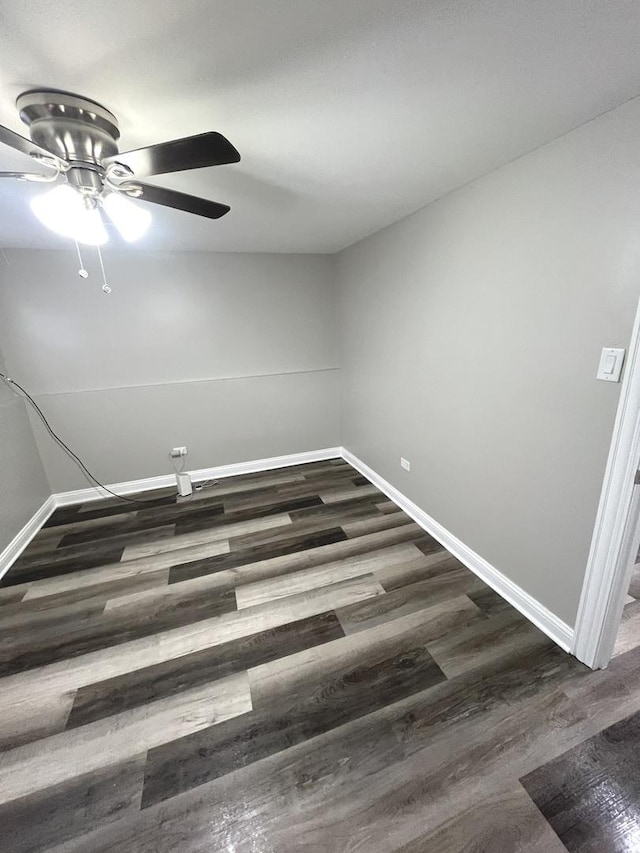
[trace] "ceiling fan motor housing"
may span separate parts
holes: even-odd
[[[100,194],[105,171],[101,159],[118,154],[117,141],[120,135],[117,120],[114,115],[97,102],[71,94],[44,90],[33,90],[18,96],[17,107],[22,121],[29,126],[30,135],[33,142],[69,162],[70,166],[67,176],[70,183],[89,195]]]
[[[216,220],[230,211],[229,205],[141,181],[140,178],[174,172],[238,163],[242,156],[220,132],[210,131],[122,152],[118,148],[119,130],[117,120],[111,112],[95,101],[75,94],[48,89],[34,89],[19,95],[16,104],[22,121],[29,127],[30,139],[0,124],[0,146],[5,145],[33,158],[39,163],[54,170],[54,174],[0,171],[0,177],[52,183],[62,174],[69,184],[80,192],[88,209],[93,210],[100,204],[113,208],[117,195],[134,197],[146,202]]]

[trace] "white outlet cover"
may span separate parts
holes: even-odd
[[[410,471],[410,462],[406,459],[402,457],[401,457],[400,461],[401,467],[407,471]]]

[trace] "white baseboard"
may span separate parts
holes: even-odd
[[[56,508],[56,504],[53,496],[50,496],[4,549],[0,554],[0,579],[4,576],[14,562],[38,532]]]
[[[566,651],[573,651],[574,630],[529,594],[460,540],[344,447],[341,456],[386,495],[430,535],[437,540],[451,553],[555,642]]]
[[[256,460],[188,471],[193,481],[221,479],[242,474],[253,473],[341,457],[341,447],[335,447]],[[124,495],[167,487],[176,486],[175,474],[167,474],[158,476],[107,485],[109,489],[119,495]],[[53,496],[57,507],[83,503],[108,497],[109,493],[95,487],[58,493]]]

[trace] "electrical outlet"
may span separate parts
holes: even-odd
[[[186,446],[182,446],[180,447],[175,447],[171,449],[170,454],[170,458],[180,458],[186,456],[188,451]]]
[[[400,461],[401,467],[407,471],[410,471],[410,462],[406,459],[401,457]]]

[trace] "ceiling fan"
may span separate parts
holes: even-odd
[[[47,173],[0,172],[0,177],[55,184],[55,188],[31,201],[33,212],[50,229],[81,242],[96,245],[106,242],[108,236],[102,216],[102,210],[127,241],[138,239],[150,225],[150,213],[131,199],[137,199],[213,219],[223,216],[230,210],[228,205],[142,182],[139,178],[192,169],[238,162],[241,158],[234,146],[220,133],[208,132],[125,152],[118,151],[119,128],[116,117],[99,103],[73,94],[52,90],[30,90],[19,96],[16,103],[22,121],[29,127],[31,140],[0,125],[0,142],[32,157],[39,165],[51,170]]]

